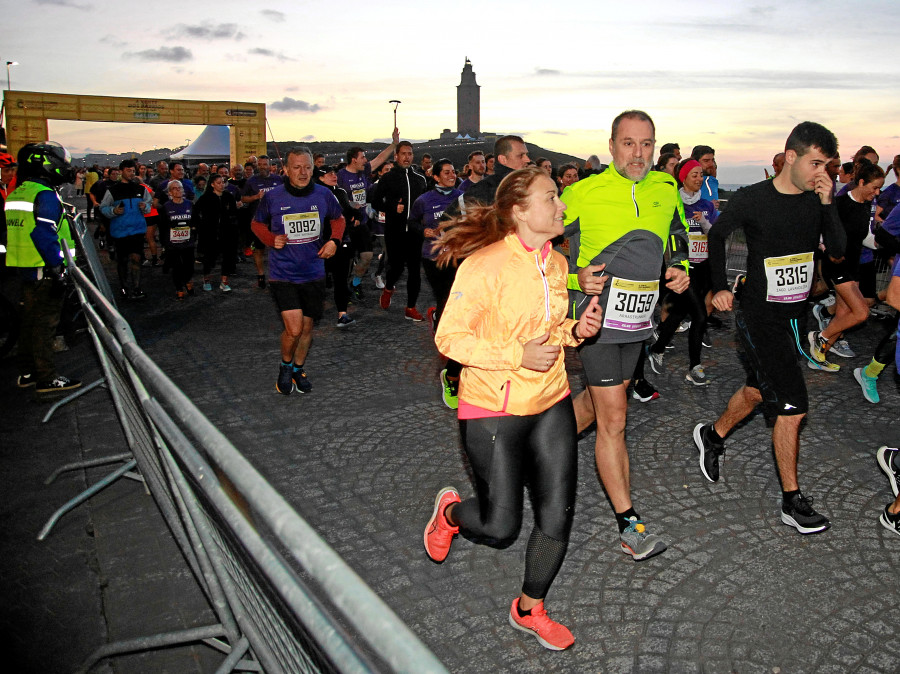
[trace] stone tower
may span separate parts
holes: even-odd
[[[474,138],[480,136],[480,86],[477,84],[471,62],[466,56],[464,67],[461,74],[461,81],[457,88],[457,132],[463,135],[467,134]]]

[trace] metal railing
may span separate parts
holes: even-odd
[[[58,511],[40,534],[42,538],[63,514],[122,475],[139,473],[156,503],[217,619],[213,624],[107,644],[96,650],[79,670],[85,672],[105,657],[200,641],[226,655],[217,671],[316,672],[447,672],[443,665],[199,410],[138,345],[130,327],[111,302],[111,295],[98,288],[83,271],[70,262],[71,274],[88,321],[89,331],[130,453],[108,458],[125,464]],[[75,231],[85,245],[84,229]]]

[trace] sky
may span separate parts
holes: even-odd
[[[403,139],[427,140],[456,125],[456,88],[466,56],[471,60],[481,91],[481,131],[519,134],[538,145],[584,158],[595,153],[607,162],[611,118],[624,109],[643,108],[655,119],[658,144],[677,141],[686,153],[697,143],[715,147],[721,184],[757,182],[795,123],[809,119],[823,123],[837,135],[845,162],[864,143],[876,148],[885,167],[900,150],[900,95],[890,51],[900,26],[900,3],[895,0],[841,1],[722,2],[569,0],[562,4],[526,0],[456,1],[450,4],[387,0],[333,3],[310,0],[103,2],[84,0],[22,0],[5,4],[0,58],[20,63],[9,70],[13,90],[151,98],[249,101],[266,103],[272,141],[365,141],[389,138],[394,115],[389,99],[399,99],[398,122]],[[203,127],[50,121],[50,135],[76,155],[181,146],[199,135]]]

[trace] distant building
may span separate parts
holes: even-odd
[[[477,84],[471,62],[466,56],[464,67],[461,74],[461,81],[457,88],[457,134],[463,137],[477,138],[481,135],[480,128],[480,86]]]

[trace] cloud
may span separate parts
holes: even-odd
[[[37,4],[46,5],[51,5],[56,6],[77,8],[81,9],[85,9],[86,5],[78,3],[73,0],[35,0]]]
[[[306,142],[310,142],[315,141],[315,136],[311,134],[303,137],[299,140]]]
[[[202,25],[180,25],[175,28],[175,34],[179,36],[185,36],[197,39],[229,39],[240,40],[247,36],[239,31],[237,24],[231,23],[220,23],[222,24]]]
[[[264,9],[259,11],[264,17],[272,21],[277,22],[283,22],[287,16],[284,13],[276,10]]]
[[[551,76],[560,75],[561,71],[554,69],[539,68],[535,68],[535,74],[539,76]]]
[[[150,49],[137,52],[128,52],[126,56],[148,61],[160,61],[177,63],[192,60],[193,56],[190,50],[182,46],[168,47],[165,46],[158,49]]]
[[[616,87],[626,89],[654,88],[683,90],[706,89],[748,90],[809,90],[842,91],[877,88],[894,90],[893,83],[886,81],[873,82],[860,80],[856,74],[812,71],[788,71],[753,69],[737,69],[693,72],[657,70],[653,71],[591,71],[565,73],[571,77],[591,79],[597,82],[599,87]]]
[[[311,104],[305,101],[293,99],[289,97],[285,97],[280,101],[275,101],[268,106],[270,109],[280,111],[298,111],[314,113],[320,110],[322,108],[317,104]]]
[[[254,48],[249,50],[249,53],[252,54],[275,58],[280,61],[292,61],[297,60],[287,56],[280,52],[274,52],[273,50],[262,48]]]
[[[113,35],[104,35],[99,41],[100,43],[107,44],[116,48],[122,48],[128,45],[129,43],[125,41],[120,39]]]
[[[544,130],[542,133],[550,135],[556,135],[565,136],[569,135],[568,132],[555,131],[551,130]]]

